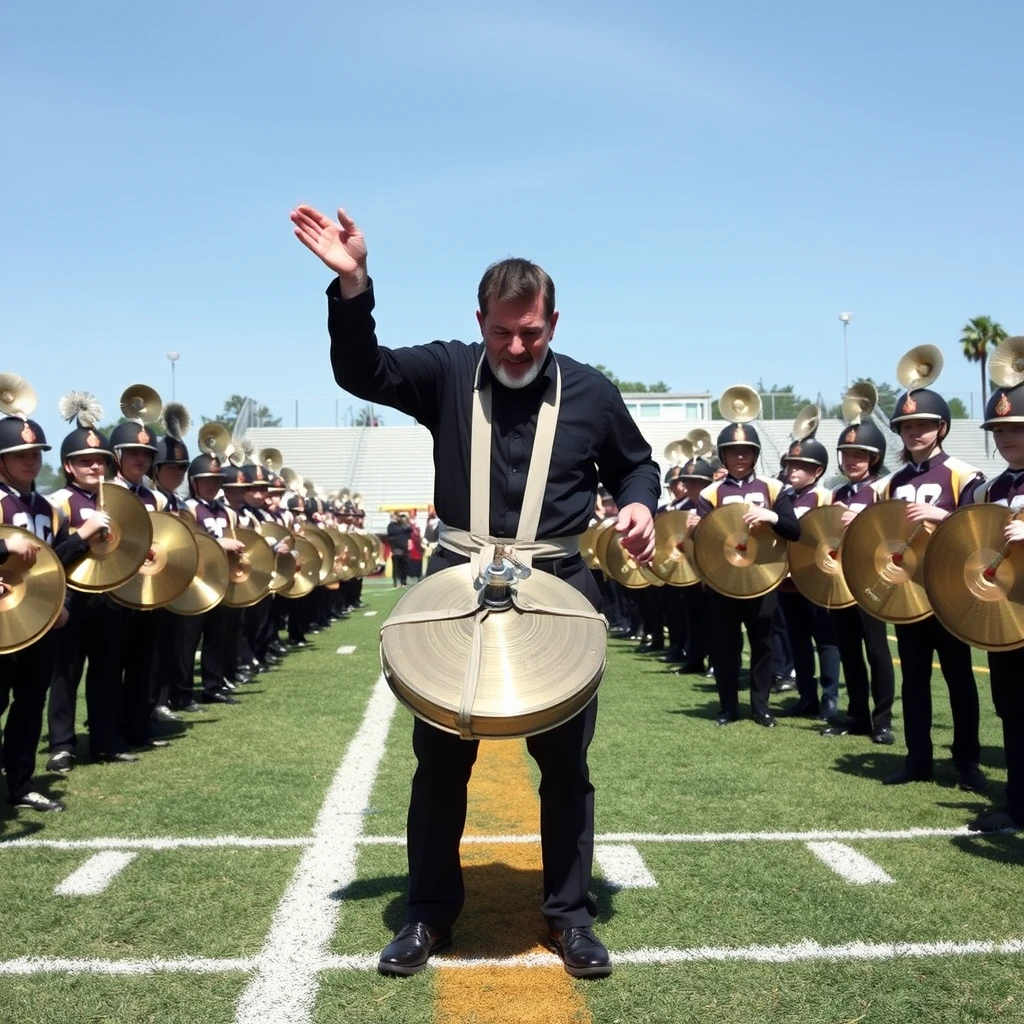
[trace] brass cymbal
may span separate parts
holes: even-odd
[[[667,584],[679,587],[691,586],[699,582],[699,577],[687,557],[685,550],[680,550],[679,545],[684,543],[686,536],[689,511],[669,511],[655,517],[655,551],[650,568],[652,572]]]
[[[245,551],[239,554],[228,554],[229,564],[229,586],[222,603],[230,607],[248,607],[257,603],[268,594],[275,566],[275,561],[273,553],[262,536],[254,530],[239,528],[234,530],[234,538],[245,543]]]
[[[274,554],[275,567],[270,586],[270,593],[276,593],[288,586],[294,577],[295,573],[295,559],[290,552],[290,547],[288,551]],[[271,521],[266,521],[261,523],[258,531],[268,543],[272,550],[283,541],[287,541],[291,547],[294,536],[289,530],[279,523]]]
[[[609,578],[630,589],[640,589],[650,586],[664,586],[665,582],[648,568],[637,563],[621,544],[621,535],[612,530],[612,535],[605,552],[605,570]]]
[[[381,658],[385,676],[399,700],[420,718],[445,731],[471,738],[504,738],[531,735],[555,727],[579,712],[593,699],[605,667],[606,624],[581,594],[551,574],[536,572],[516,584],[516,604],[481,613],[483,596],[492,589],[478,590],[470,568],[462,564],[428,576],[404,594],[381,629]],[[405,616],[425,617],[427,621],[400,621]]]
[[[830,609],[848,608],[856,603],[843,575],[839,550],[844,528],[841,519],[847,509],[838,505],[827,505],[810,510],[800,519],[801,535],[799,541],[789,543],[789,566],[793,582],[802,595],[815,604]]]
[[[340,578],[334,566],[335,554],[334,540],[321,528],[311,523],[304,523],[302,529],[302,536],[315,546],[321,559],[319,582],[321,584],[332,582]]]
[[[302,597],[311,592],[319,583],[321,561],[319,552],[310,541],[296,534],[293,538],[296,557],[296,570],[290,584],[277,592],[279,596],[291,599]]]
[[[1006,651],[1024,647],[1024,551],[1020,544],[1007,544],[1003,532],[1013,516],[1005,506],[983,503],[962,507],[940,523],[929,545],[924,567],[924,585],[935,615],[950,633],[974,647],[989,651]]]
[[[229,583],[229,562],[227,554],[214,537],[203,531],[194,535],[199,558],[199,564],[195,576],[183,594],[166,606],[177,614],[189,616],[202,614],[217,606],[224,599]]]
[[[367,574],[368,567],[367,560],[371,546],[367,538],[359,538],[352,534],[339,532],[334,535],[330,535],[335,542],[334,572],[337,580],[346,580],[360,577]]]
[[[610,543],[617,533],[614,528],[617,521],[615,517],[609,517],[598,524],[599,530],[594,546],[594,556],[598,563],[598,566],[607,577],[609,573],[607,566],[607,554]]]
[[[923,582],[923,564],[930,537],[929,524],[914,524],[907,517],[907,503],[899,500],[888,500],[873,504],[858,514],[843,534],[839,549],[844,578],[857,603],[875,617],[891,623],[908,623],[923,620],[932,613]]]
[[[34,566],[24,572],[20,571],[20,559],[10,558],[0,566],[0,642],[0,654],[9,654],[29,646],[50,630],[58,618],[64,603],[66,583],[64,570],[52,548],[29,532],[18,527],[0,524],[0,538],[6,541],[18,537],[32,542],[39,548]]]
[[[101,484],[98,506],[110,516],[110,527],[92,536],[88,542],[89,552],[67,572],[67,584],[73,589],[91,593],[108,591],[117,588],[135,575],[147,558],[153,540],[153,525],[145,506],[134,493],[119,485]]]
[[[164,512],[151,512],[150,516],[153,532],[153,538],[146,558],[136,574],[123,585],[110,592],[110,596],[118,603],[131,608],[148,610],[165,606],[186,592],[198,571],[199,555],[194,532],[185,521],[172,514]]]
[[[786,543],[766,522],[749,529],[743,521],[743,516],[748,509],[746,503],[731,503],[715,508],[703,518],[694,534],[694,557],[701,576],[712,588],[726,596],[737,598],[752,598],[762,596],[778,586],[788,570],[788,552]]]
[[[596,560],[594,547],[600,524],[599,521],[587,527],[579,537],[579,545],[581,555],[589,568],[600,568]]]

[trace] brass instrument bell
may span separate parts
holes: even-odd
[[[878,393],[875,385],[867,381],[858,381],[849,387],[842,401],[842,414],[846,422],[850,424],[858,424],[868,417],[877,405]]]
[[[689,461],[693,457],[694,451],[694,444],[689,440],[685,438],[668,443],[663,452],[664,458],[674,466],[682,465]]]
[[[899,383],[908,390],[914,390],[926,388],[937,380],[941,373],[944,363],[942,352],[937,346],[924,344],[913,348],[903,355],[898,363],[896,372]]]
[[[211,422],[205,424],[199,429],[196,442],[203,453],[220,458],[224,457],[230,445],[230,433],[222,424]]]
[[[761,398],[755,389],[745,385],[737,385],[728,388],[723,392],[719,400],[719,409],[722,416],[727,420],[734,423],[744,423],[754,421],[759,417],[761,410]]]
[[[154,389],[142,384],[135,384],[128,387],[121,395],[120,404],[122,415],[129,419],[145,424],[155,423],[160,419],[163,409],[163,404],[159,395]]]
[[[283,456],[279,449],[268,447],[260,450],[258,456],[261,465],[275,475],[281,472],[283,465]]]
[[[27,381],[14,373],[0,373],[0,413],[9,416],[28,418],[36,408],[38,403],[37,395]]]
[[[791,439],[801,441],[806,440],[814,435],[820,423],[821,411],[817,404],[808,404],[801,409],[794,421],[791,433]]]
[[[999,388],[1014,388],[1024,382],[1024,336],[1014,336],[1003,340],[991,353],[988,360],[988,372],[991,379]]]

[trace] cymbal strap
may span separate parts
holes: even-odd
[[[483,637],[482,624],[492,612],[490,608],[482,607],[474,618],[473,630],[466,668],[460,695],[460,704],[455,720],[460,736],[465,739],[473,739],[472,726],[472,711],[479,686],[483,647]]]

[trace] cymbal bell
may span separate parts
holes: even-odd
[[[27,540],[38,548],[35,565],[22,572],[20,559],[9,558],[0,569],[0,654],[10,654],[30,646],[50,630],[59,616],[65,600],[65,573],[53,549],[26,530],[5,524],[0,524],[0,539],[7,541],[16,538]]]
[[[679,550],[687,535],[687,524],[689,517],[689,511],[669,511],[655,517],[654,521],[655,533],[655,551],[650,568],[652,572],[669,585],[679,587],[692,586],[700,581],[684,550]]]
[[[229,586],[222,603],[230,607],[250,607],[264,598],[269,592],[275,566],[274,554],[262,536],[253,529],[235,528],[233,537],[245,544],[245,550],[239,554],[228,553],[229,565]]]
[[[120,604],[137,609],[153,609],[165,606],[184,594],[197,574],[199,563],[199,552],[194,539],[196,535],[186,522],[173,514],[165,512],[151,512],[150,516],[153,536],[147,556],[137,573],[124,584],[109,593],[111,598]]]
[[[1004,530],[1014,517],[1005,506],[982,503],[967,505],[953,513],[939,524],[929,545],[924,567],[924,585],[935,615],[950,633],[974,647],[988,651],[1007,651],[1024,647],[1024,552],[1021,545],[1005,542]]]
[[[715,508],[703,518],[694,533],[694,556],[701,578],[718,592],[726,596],[745,599],[762,596],[778,586],[788,570],[788,551],[786,543],[766,522],[750,528],[742,521],[748,506],[744,503],[731,503]]]
[[[279,596],[291,599],[302,597],[309,593],[319,584],[321,561],[319,552],[309,540],[296,534],[293,538],[296,558],[296,571],[289,585],[277,592]]]
[[[829,505],[810,510],[800,520],[801,535],[799,541],[789,542],[789,567],[793,582],[802,595],[813,603],[828,609],[849,608],[856,603],[843,575],[839,548],[844,529],[842,518],[846,510],[843,506]]]
[[[910,623],[926,619],[932,612],[923,583],[923,565],[930,538],[931,524],[914,524],[907,517],[907,503],[900,500],[888,500],[873,504],[858,514],[843,534],[839,549],[844,578],[856,602],[874,617],[893,623]]]
[[[194,538],[197,548],[199,563],[195,576],[186,590],[166,607],[171,611],[180,615],[190,616],[202,614],[214,608],[224,599],[229,583],[229,563],[227,554],[214,537],[203,531],[195,534]]]
[[[482,600],[493,593],[493,587],[479,589],[468,565],[458,565],[426,577],[402,596],[381,629],[381,659],[385,676],[398,699],[420,718],[445,731],[469,738],[505,738],[532,735],[555,727],[580,712],[594,697],[605,668],[606,623],[579,592],[551,574],[537,572],[515,583],[513,605],[483,609]]]
[[[88,538],[89,550],[81,560],[67,570],[68,585],[73,589],[91,593],[110,591],[124,584],[136,574],[147,558],[153,540],[153,525],[148,512],[137,496],[126,488],[113,484],[101,483],[97,503],[99,509],[110,515],[110,527]]]

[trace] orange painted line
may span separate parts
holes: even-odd
[[[539,911],[543,898],[542,867],[539,844],[465,844],[461,850],[466,892],[466,904],[453,932],[455,953],[488,958],[510,957],[541,950],[545,925]],[[588,1004],[560,965],[523,968],[446,968],[439,959],[434,981],[435,1001],[434,1024],[530,1024],[540,1020],[548,1024],[591,1024]],[[524,741],[482,741],[470,785],[466,832],[476,835],[525,835],[539,832],[539,804],[527,759]]]
[[[985,674],[990,674],[989,668],[984,666],[973,666],[973,671]],[[932,670],[941,670],[941,665],[936,662],[932,662]],[[897,638],[893,635],[887,635],[887,639],[891,642],[896,642]],[[900,665],[901,663],[900,659],[893,657],[892,660],[894,665]]]

